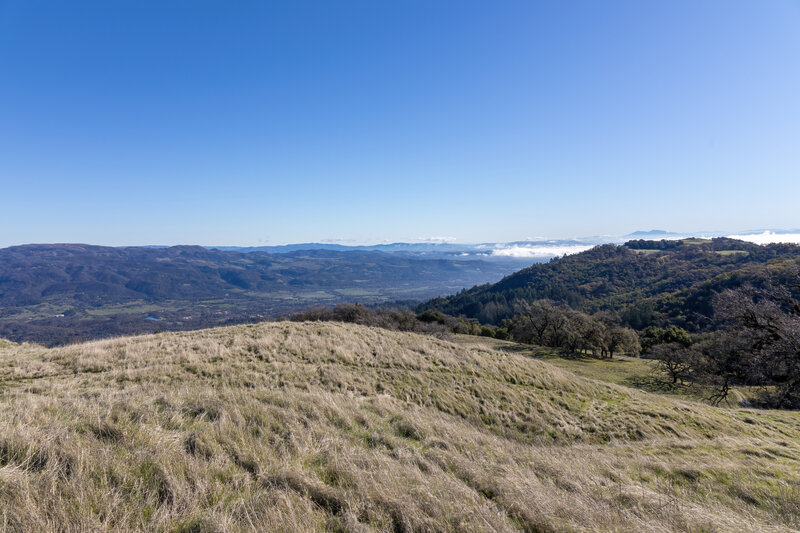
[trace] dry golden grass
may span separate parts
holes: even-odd
[[[17,345],[16,344],[3,338],[0,338],[0,348],[5,348],[13,346]]]
[[[25,345],[0,347],[0,530],[10,531],[790,531],[800,527],[800,414],[724,409],[663,397],[580,377],[540,361],[476,346],[466,347],[428,337],[333,323],[298,324],[285,322],[108,340],[54,349]]]

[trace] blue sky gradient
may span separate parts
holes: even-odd
[[[0,0],[0,246],[33,242],[84,242],[115,245],[158,244],[254,245],[327,240],[364,243],[446,237],[468,242],[623,233],[656,227],[676,231],[800,228],[800,1],[559,2],[244,2],[176,1],[57,2]]]

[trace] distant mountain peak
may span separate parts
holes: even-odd
[[[658,229],[652,229],[647,231],[641,230],[633,231],[635,232],[628,234],[631,236],[642,236],[665,235],[676,235],[676,233]]]

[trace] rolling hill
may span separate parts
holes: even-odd
[[[0,525],[8,531],[792,531],[800,527],[800,415],[796,413],[717,408],[584,378],[522,355],[416,335],[342,324],[280,322],[105,340],[50,349],[29,344],[0,347]]]

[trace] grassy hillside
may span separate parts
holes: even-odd
[[[423,336],[334,323],[291,323],[285,322],[108,340],[53,349],[27,345],[0,347],[0,529],[10,531],[146,530],[151,531],[570,531],[789,531],[800,527],[800,414],[716,408],[587,379],[527,356],[478,346],[464,346]]]
[[[453,341],[463,346],[484,348],[514,353],[540,360],[579,376],[673,397],[686,400],[692,400],[711,404],[710,398],[716,390],[699,383],[691,383],[671,384],[655,359],[616,354],[611,358],[599,358],[580,353],[569,354],[557,349],[471,335],[453,335]],[[719,403],[728,407],[750,406],[754,405],[762,388],[753,386],[734,386],[730,395]]]
[[[4,348],[13,346],[17,345],[11,341],[5,340],[7,339],[0,338],[0,348]]]

